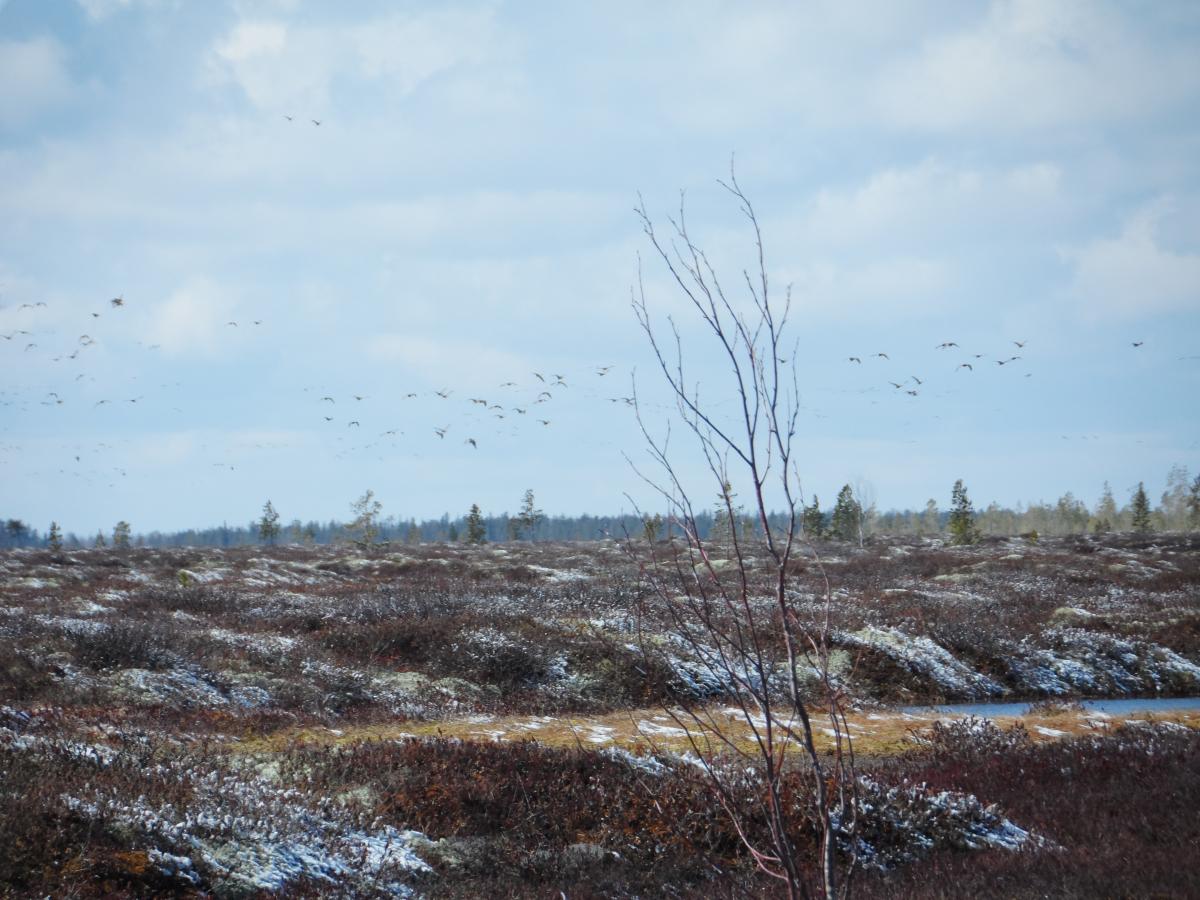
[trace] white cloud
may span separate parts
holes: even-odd
[[[914,166],[889,168],[874,174],[857,185],[819,191],[798,226],[798,237],[806,245],[864,245],[867,241],[928,240],[931,235],[951,234],[1009,223],[1046,222],[1065,205],[1060,167],[1053,163],[1041,161],[1010,168],[961,167],[930,158]]]
[[[496,53],[501,41],[490,11],[439,10],[412,15],[396,15],[361,24],[331,24],[290,26],[278,21],[242,20],[212,48],[209,71],[216,83],[233,82],[258,108],[323,114],[330,107],[330,98],[338,79],[356,79],[368,82],[385,82],[394,96],[409,94],[425,81],[460,64],[478,64]]]
[[[942,131],[970,128],[1000,131],[1122,121],[1150,116],[1183,98],[1194,97],[1200,82],[1200,67],[1195,66],[1194,47],[1175,48],[1168,42],[1146,43],[1138,23],[1101,4],[1076,0],[994,0],[983,20],[955,32],[926,39],[919,52],[881,67],[875,103],[889,121],[900,125]]]
[[[783,280],[793,285],[793,294],[804,315],[829,320],[870,321],[906,319],[943,312],[951,302],[948,292],[955,282],[954,266],[940,259],[900,256],[862,262],[857,264],[822,260],[781,272]]]
[[[74,95],[75,87],[66,67],[66,51],[58,41],[49,37],[39,37],[26,41],[0,41],[0,128],[12,127],[23,123],[37,114],[65,103]]]
[[[120,12],[124,12],[138,6],[154,7],[162,5],[166,0],[76,0],[91,20],[96,21],[102,20]]]
[[[233,319],[235,304],[231,295],[208,280],[196,279],[183,286],[151,311],[144,339],[148,343],[158,343],[165,353],[176,355],[205,355],[217,353],[230,342],[237,339],[237,328],[225,324]]]
[[[460,389],[487,389],[530,369],[529,361],[516,354],[499,349],[495,345],[460,339],[386,333],[369,338],[365,345],[366,354],[374,361],[400,364],[409,372],[423,378],[427,384]]]
[[[1079,248],[1063,251],[1063,256],[1076,264],[1070,291],[1075,300],[1093,315],[1103,317],[1130,317],[1183,310],[1200,311],[1200,253],[1172,252],[1162,246],[1159,229],[1169,207],[1164,203],[1156,203],[1140,210],[1127,221],[1120,235],[1112,238],[1100,238]]]

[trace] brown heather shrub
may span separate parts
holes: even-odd
[[[106,897],[187,896],[181,889],[146,864],[145,852],[126,843],[131,836],[106,829],[105,823],[88,819],[70,810],[62,797],[83,795],[91,790],[111,792],[113,796],[136,797],[148,787],[140,773],[156,752],[151,746],[127,741],[123,748],[131,755],[100,765],[95,757],[82,756],[75,745],[51,740],[32,751],[0,744],[0,872],[0,897]],[[183,807],[188,803],[189,792],[181,786],[170,788],[169,800]]]
[[[1200,895],[1200,816],[1200,732],[1131,725],[1109,736],[1013,746],[970,763],[974,736],[965,737],[966,748],[944,749],[939,755],[918,753],[888,768],[938,789],[969,791],[987,802],[998,802],[1012,821],[1049,838],[1063,848],[1013,854],[1001,851],[936,854],[925,862],[884,876],[862,876],[855,893],[862,898],[957,898],[961,897],[1056,898],[1194,897]]]
[[[501,842],[502,858],[489,857],[489,863],[528,877],[535,874],[537,851],[560,851],[572,844],[587,842],[618,852],[627,864],[639,868],[652,866],[681,877],[700,878],[714,865],[734,865],[743,854],[739,840],[717,805],[703,776],[687,767],[648,774],[621,760],[596,751],[551,749],[531,742],[483,744],[443,740],[410,740],[397,743],[373,743],[337,751],[309,751],[294,753],[289,766],[310,790],[326,792],[368,785],[379,797],[372,812],[398,827],[419,829],[434,839],[487,837]]]

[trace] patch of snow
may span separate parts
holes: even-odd
[[[975,699],[1004,695],[1008,691],[1004,686],[960,661],[947,650],[928,638],[911,636],[897,628],[869,626],[857,632],[839,634],[839,640],[854,646],[868,647],[881,651],[913,672],[930,679],[948,694]]]

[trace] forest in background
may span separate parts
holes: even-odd
[[[151,547],[228,547],[281,543],[322,545],[368,539],[372,542],[411,544],[452,541],[497,542],[510,540],[583,541],[632,536],[661,538],[669,535],[671,525],[662,515],[545,515],[537,507],[530,489],[517,513],[484,514],[476,507],[464,514],[422,520],[383,514],[383,506],[370,490],[349,506],[357,515],[345,521],[285,520],[268,500],[259,518],[242,523],[172,531],[137,532],[124,520],[116,522],[111,532],[85,535],[64,529],[55,521],[45,532],[17,518],[1,517],[0,547],[52,547],[79,548],[128,545]],[[1042,535],[1050,536],[1118,531],[1180,531],[1200,529],[1200,474],[1192,479],[1186,466],[1176,465],[1168,471],[1165,488],[1155,505],[1139,483],[1121,503],[1106,481],[1099,498],[1091,507],[1069,491],[1055,501],[1007,507],[994,502],[976,509],[964,493],[963,499],[979,536]],[[948,534],[955,504],[942,506],[932,497],[923,509],[878,511],[870,486],[845,484],[832,504],[824,504],[815,493],[801,520],[810,537],[861,543],[876,535],[935,538]],[[715,497],[712,511],[697,511],[695,522],[701,539],[716,539],[727,526],[723,498]],[[742,517],[743,536],[752,536],[759,528],[750,517]],[[787,522],[784,513],[776,513],[772,526]],[[1139,515],[1139,492],[1144,500]]]

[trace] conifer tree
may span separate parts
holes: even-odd
[[[819,506],[819,498],[814,494],[812,503],[803,509],[801,520],[803,532],[810,539],[819,539],[824,537],[826,526],[825,517]]]
[[[1135,532],[1145,534],[1153,531],[1150,506],[1142,481],[1140,481],[1131,501],[1132,515],[1132,527]]]
[[[56,521],[51,521],[47,539],[49,549],[55,552],[60,552],[63,547],[62,533]]]
[[[940,534],[941,530],[939,510],[935,499],[929,498],[919,524],[919,534]]]
[[[1187,526],[1189,530],[1200,530],[1200,474],[1198,474],[1190,485],[1187,503],[1188,507],[1188,519]]]
[[[99,549],[103,549],[108,545],[102,530],[99,530],[94,540],[93,547]]]
[[[661,514],[656,513],[652,516],[648,515],[643,516],[643,535],[648,544],[653,544],[657,542],[659,534],[662,530],[663,520]]]
[[[544,513],[536,507],[532,489],[527,489],[524,495],[521,511],[518,517],[519,525],[521,531],[528,533],[529,539],[533,540],[535,532],[538,526],[544,519]]]
[[[862,511],[850,485],[846,484],[839,492],[832,515],[830,525],[830,531],[837,540],[852,541],[859,540]]]
[[[473,544],[479,544],[486,543],[486,527],[479,506],[473,503],[466,520],[466,542]]]
[[[1092,529],[1096,533],[1105,533],[1115,528],[1118,523],[1119,515],[1109,482],[1105,481],[1103,485],[1102,495],[1096,507]]]
[[[366,548],[370,548],[375,542],[379,534],[378,517],[382,509],[381,503],[374,499],[374,492],[369,489],[350,506],[355,518],[348,527],[356,543]]]
[[[952,504],[948,526],[951,537],[951,543],[957,545],[968,545],[976,543],[980,536],[979,530],[975,522],[975,517],[973,508],[962,480],[960,479],[955,482],[952,492]]]
[[[115,549],[128,549],[131,544],[131,525],[126,521],[121,519],[114,527],[113,531],[112,544]]]
[[[733,491],[732,485],[726,480],[713,508],[713,525],[709,532],[709,542],[716,544],[731,544],[735,535],[733,524],[731,520],[737,520],[737,509],[733,504],[736,495]]]
[[[262,515],[258,523],[259,538],[266,544],[273,545],[280,534],[279,515],[274,508],[269,498],[263,508]]]

